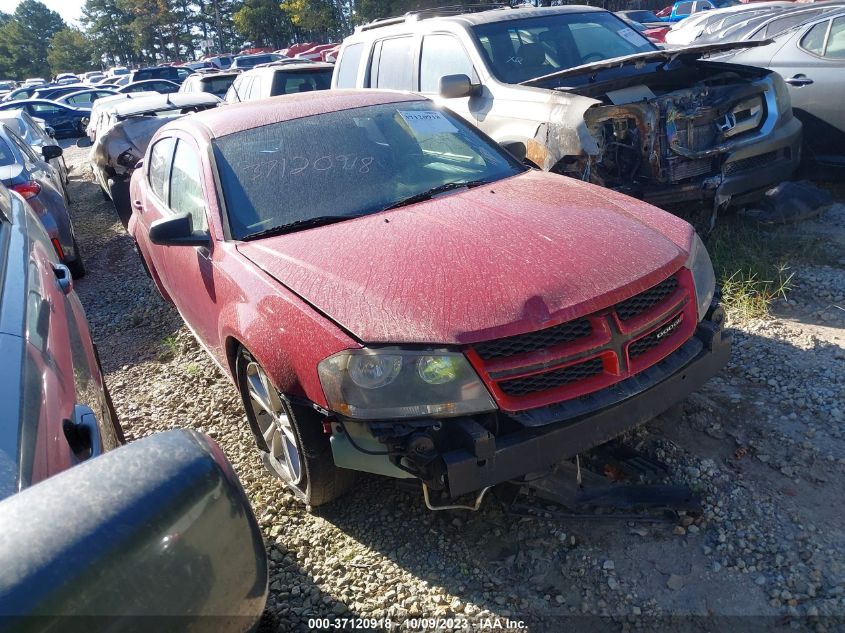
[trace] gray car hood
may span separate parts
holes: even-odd
[[[535,85],[551,79],[558,79],[626,65],[640,65],[651,62],[662,61],[669,62],[681,57],[689,57],[698,58],[706,54],[722,53],[730,50],[768,45],[773,40],[762,40],[760,41],[749,41],[699,45],[675,49],[663,49],[623,56],[561,70],[521,82],[521,85]]]

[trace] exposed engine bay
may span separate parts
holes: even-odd
[[[588,151],[578,157],[563,158],[552,170],[627,193],[665,207],[696,200],[704,202],[712,201],[723,178],[723,168],[727,154],[761,139],[778,117],[774,84],[768,71],[718,64],[683,66],[677,70],[637,75],[566,90],[602,101],[584,111],[584,122],[597,147],[595,152]]]

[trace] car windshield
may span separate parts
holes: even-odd
[[[273,95],[288,94],[321,90],[326,90],[330,89],[333,70],[332,68],[327,68],[305,72],[284,72],[280,71],[275,73],[273,89]]]
[[[652,11],[628,11],[623,13],[629,18],[641,22],[659,22],[660,20]]]
[[[310,116],[233,133],[215,140],[213,146],[232,237],[242,239],[293,225],[305,225],[326,218],[339,219],[369,214],[407,202],[411,199],[467,183],[471,186],[499,180],[519,173],[525,169],[508,154],[458,117],[427,102],[406,102],[372,106]]]
[[[202,91],[211,93],[222,98],[235,79],[235,74],[223,77],[217,78],[206,77],[201,80]]]
[[[246,56],[237,58],[236,63],[239,68],[251,68],[257,65],[279,60],[281,57],[277,55],[268,54],[264,55]]]
[[[480,43],[490,70],[500,81],[513,84],[574,67],[617,57],[656,50],[652,44],[619,18],[611,13],[597,11],[581,13],[569,13],[495,22],[476,26],[473,30]]]

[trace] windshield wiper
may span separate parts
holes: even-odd
[[[477,180],[462,182],[451,182],[442,184],[425,191],[401,200],[388,206],[383,208],[382,211],[393,209],[423,201],[428,200],[441,193],[463,188],[471,188],[483,185],[491,181],[484,179]]]
[[[244,241],[280,235],[308,228],[326,225],[360,217],[362,215],[327,215],[299,220],[286,224],[249,234],[241,238]]]

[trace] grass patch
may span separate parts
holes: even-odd
[[[162,349],[159,355],[159,360],[166,361],[175,358],[179,352],[179,345],[175,336],[167,336],[162,341]]]
[[[722,301],[730,317],[742,320],[765,317],[768,313],[772,301],[779,297],[786,298],[791,288],[794,273],[793,268],[797,263],[829,263],[819,240],[796,234],[795,230],[788,227],[764,227],[748,219],[737,216],[722,218],[708,240],[707,245],[722,292]]]

